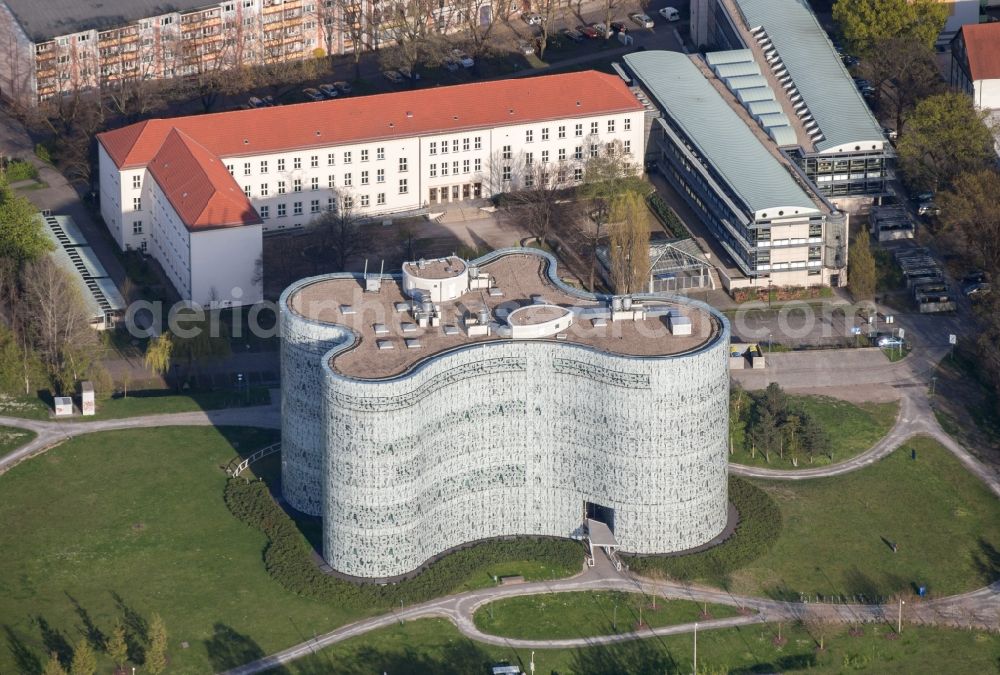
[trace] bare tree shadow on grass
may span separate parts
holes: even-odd
[[[115,591],[111,591],[111,595],[118,611],[121,616],[126,635],[126,642],[128,649],[128,660],[137,665],[144,665],[145,646],[148,642],[148,624],[144,617],[126,603],[124,599]]]
[[[46,653],[55,653],[61,662],[68,664],[72,658],[73,651],[69,641],[66,638],[61,631],[52,627],[44,617],[39,616],[35,616],[34,621],[38,626]]]
[[[980,536],[977,541],[979,549],[973,556],[974,565],[983,582],[987,584],[994,582],[1000,577],[1000,551],[989,542]]]
[[[12,656],[18,672],[28,675],[37,675],[42,672],[42,668],[41,661],[25,643],[21,636],[16,633],[13,628],[8,625],[4,625],[4,631],[6,635],[8,648]]]
[[[105,648],[107,638],[101,630],[94,623],[87,610],[68,592],[64,591],[64,593],[73,606],[76,613],[83,624],[83,635],[94,649],[99,652]]]
[[[369,675],[373,673],[460,675],[488,672],[488,667],[496,662],[485,650],[466,638],[443,646],[438,654],[430,654],[413,647],[403,647],[399,649],[382,649],[371,647],[363,647],[350,654],[335,655],[327,652],[321,652],[272,672],[284,675],[327,675],[334,672],[340,675]]]
[[[212,637],[204,642],[208,656],[214,671],[224,671],[256,660],[265,656],[263,649],[249,636],[239,633],[229,625],[218,622],[214,624]]]

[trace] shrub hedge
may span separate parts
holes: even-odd
[[[682,238],[688,236],[687,229],[673,210],[657,192],[651,192],[648,197],[648,206],[661,223],[668,234],[673,238]]]
[[[747,480],[730,476],[729,481],[729,499],[739,513],[740,520],[734,533],[724,542],[708,550],[681,556],[648,556],[630,558],[630,568],[635,572],[643,574],[655,571],[679,580],[691,580],[698,579],[724,585],[731,573],[747,565],[769,551],[780,534],[782,526],[782,516],[779,507],[767,493]]]
[[[359,609],[397,606],[401,600],[407,603],[421,602],[453,592],[463,582],[476,573],[485,574],[489,566],[514,560],[538,562],[550,566],[557,574],[566,575],[578,571],[582,563],[582,553],[579,543],[562,539],[523,538],[487,541],[453,552],[430,565],[414,577],[393,584],[353,583],[322,572],[316,564],[311,547],[291,519],[273,500],[264,482],[236,478],[228,480],[225,490],[225,501],[232,514],[246,524],[263,532],[269,538],[263,554],[265,566],[270,575],[289,591]]]

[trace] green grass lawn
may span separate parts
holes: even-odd
[[[807,458],[799,458],[798,468],[807,468],[842,462],[868,449],[886,434],[895,423],[899,406],[898,402],[874,403],[869,402],[857,404],[822,396],[801,396],[789,395],[789,400],[793,406],[800,407],[823,428],[830,440],[830,455],[815,456],[811,464]],[[739,430],[733,427],[735,452],[730,457],[730,462],[747,465],[785,469],[796,468],[788,456],[783,458],[772,452],[769,463],[763,454],[744,449]]]
[[[931,595],[947,595],[977,588],[1000,576],[1000,501],[939,444],[928,438],[916,438],[870,468],[844,475],[795,483],[756,481],[780,505],[784,527],[770,551],[730,577],[730,588],[737,592],[798,599],[800,594],[885,596],[926,586]],[[898,551],[894,554],[888,542],[898,543]],[[911,459],[911,450],[916,450],[916,460]]]
[[[546,639],[577,638],[628,632],[637,628],[641,616],[643,625],[653,627],[675,625],[713,618],[727,618],[738,614],[738,608],[722,605],[706,605],[688,600],[666,600],[655,598],[641,594],[612,591],[583,591],[525,596],[502,599],[481,607],[474,616],[476,626],[485,633],[513,638]]]
[[[5,426],[0,426],[0,457],[32,441],[36,436],[35,432],[29,430]]]
[[[489,672],[489,666],[505,662],[520,666],[527,673],[534,651],[535,672],[541,675],[650,675],[690,673],[692,669],[692,637],[688,635],[631,641],[612,646],[556,650],[527,650],[483,644],[464,637],[445,619],[427,619],[398,625],[341,643],[275,672],[302,675],[333,673],[340,675],[367,675],[386,672],[395,675],[467,675]],[[909,675],[978,675],[995,672],[1000,653],[1000,636],[986,633],[905,626],[899,640],[886,640],[887,626],[865,626],[863,636],[849,637],[845,626],[811,631],[798,624],[784,624],[780,630],[784,645],[774,645],[779,626],[770,624],[698,632],[698,664],[700,673],[737,673],[804,672],[826,674],[857,672],[877,674],[902,673]],[[823,651],[817,649],[821,634],[825,645]]]
[[[387,611],[388,607],[351,608],[344,603],[317,600],[289,593],[266,572],[262,557],[266,536],[236,519],[222,500],[227,474],[221,468],[239,452],[245,454],[277,440],[276,432],[252,429],[197,427],[170,427],[97,433],[72,439],[0,477],[0,626],[0,673],[34,673],[52,649],[65,653],[84,631],[96,639],[110,631],[116,618],[124,616],[137,636],[155,611],[164,616],[170,636],[170,673],[203,673],[223,670],[291,645],[365,615]],[[454,579],[454,590],[491,584],[491,573],[551,577],[551,570],[527,569],[513,561]],[[111,672],[105,655],[100,655],[101,672]]]
[[[223,390],[178,394],[172,390],[144,390],[135,392],[123,397],[97,401],[97,415],[85,417],[77,415],[71,418],[61,418],[75,422],[158,414],[211,410],[248,405],[264,405],[270,403],[270,390],[265,387],[250,387],[248,391]],[[0,393],[0,415],[32,419],[48,420],[51,416],[49,407],[37,397],[11,397]]]

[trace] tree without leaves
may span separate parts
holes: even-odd
[[[649,246],[649,229],[648,211],[641,196],[633,192],[627,192],[616,198],[611,210],[613,223],[610,227],[609,256],[612,284],[616,293],[627,294],[644,292],[648,284],[650,269]]]
[[[123,668],[128,656],[128,647],[126,637],[125,629],[120,620],[117,620],[107,640],[105,648],[113,663],[119,668]]]
[[[874,46],[893,38],[908,36],[913,37],[928,47],[933,47],[944,26],[950,11],[948,5],[937,0],[838,0],[833,6],[833,16],[849,45],[855,53],[867,56]]]
[[[850,247],[849,257],[849,286],[851,293],[855,300],[868,300],[872,298],[876,289],[877,277],[875,260],[870,247],[869,236],[866,231],[860,231],[856,236]]]
[[[975,109],[971,98],[963,93],[954,92],[936,95],[922,100],[906,118],[907,131],[898,142],[899,163],[911,187],[934,190],[950,187],[961,173],[982,169],[995,161],[994,140],[991,131],[985,122],[986,112]]]
[[[442,33],[448,26],[440,25],[445,19],[438,4],[429,0],[392,0],[385,4],[373,23],[380,35],[391,36],[394,46],[381,52],[380,63],[385,69],[404,69],[416,76],[424,65],[437,65],[447,57],[449,46]],[[410,86],[415,86],[415,80],[411,75]]]
[[[361,225],[360,219],[345,198],[340,198],[340,208],[326,211],[310,225],[319,231],[325,247],[332,252],[338,271],[344,271],[350,258],[358,255],[362,255],[369,250],[371,242],[368,233]]]
[[[508,0],[456,0],[450,4],[453,8],[455,25],[460,29],[464,38],[468,40],[469,53],[475,60],[474,70],[479,68],[479,59],[487,55],[492,51],[494,46],[496,28],[509,21],[514,5]],[[488,10],[490,21],[484,21],[483,10]],[[547,3],[555,0],[542,0]]]
[[[167,661],[167,647],[168,637],[165,623],[159,614],[154,613],[151,618],[149,634],[150,643],[145,656],[145,666],[146,672],[157,675],[166,669]]]
[[[567,210],[566,193],[569,183],[568,178],[571,170],[565,162],[546,164],[534,161],[529,165],[523,157],[515,162],[522,167],[518,176],[514,177],[512,190],[503,195],[504,213],[512,220],[523,226],[540,242],[545,242],[549,237],[560,216]]]
[[[938,195],[938,202],[942,212],[939,220],[942,226],[942,232],[951,246],[961,254],[970,265],[988,271],[993,279],[1000,280],[1000,191],[1000,175],[993,168],[962,174],[955,180],[952,189]]]
[[[885,103],[884,110],[895,119],[897,132],[903,133],[905,118],[920,100],[942,92],[945,87],[936,63],[934,49],[913,36],[900,36],[890,38],[873,46],[860,65],[860,73],[873,84],[878,96],[878,100]]]
[[[29,311],[26,324],[56,390],[61,392],[70,389],[88,369],[93,358],[93,349],[97,344],[97,338],[89,323],[89,319],[81,296],[71,277],[48,258],[44,258],[28,266],[24,279],[24,302]]]
[[[70,668],[69,675],[94,675],[97,670],[96,654],[86,638],[82,638],[75,646]]]
[[[354,80],[361,79],[361,57],[370,47],[371,15],[365,12],[377,11],[374,3],[366,2],[362,3],[357,0],[333,0],[333,4],[328,7],[326,2],[316,2],[317,24],[321,27],[327,52],[332,64],[335,53],[335,41],[339,35],[350,43],[350,48],[354,65]]]

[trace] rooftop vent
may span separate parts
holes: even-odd
[[[408,118],[412,118],[413,116],[413,112],[411,111],[407,111],[406,113],[406,117]]]
[[[414,349],[421,348],[422,346],[418,339],[414,338],[408,338],[404,340],[407,349]]]
[[[249,144],[249,140],[246,138],[244,138],[243,141],[244,144],[247,145]]]
[[[393,344],[390,340],[386,339],[378,340],[377,339],[376,343],[379,350],[390,350],[394,348]]]

